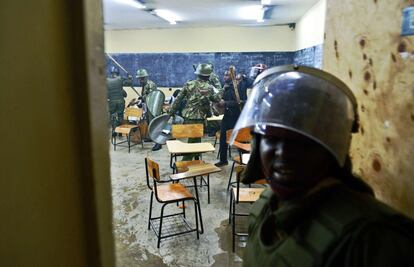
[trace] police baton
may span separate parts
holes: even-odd
[[[119,63],[110,55],[107,53],[105,53],[108,58],[116,65],[128,75],[132,77],[132,75],[130,75],[128,71]],[[141,96],[135,88],[132,85],[130,86],[136,94],[140,97],[141,97]]]

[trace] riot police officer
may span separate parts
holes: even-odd
[[[375,199],[371,188],[360,179],[352,174],[348,153],[352,132],[358,131],[357,102],[351,90],[337,78],[321,70],[305,67],[283,66],[269,69],[257,77],[253,90],[234,129],[233,138],[241,128],[250,127],[253,133],[252,154],[244,173],[244,182],[249,183],[265,177],[272,188],[264,192],[252,208],[247,246],[244,256],[244,266],[398,266],[413,266],[414,260],[414,222],[400,213]]]
[[[169,115],[174,115],[184,100],[186,104],[182,111],[182,115],[184,118],[186,124],[195,124],[199,123],[204,124],[207,117],[211,116],[211,111],[210,106],[211,102],[220,102],[220,95],[214,92],[214,87],[209,83],[209,79],[212,72],[212,68],[210,64],[203,63],[198,65],[194,73],[198,77],[194,80],[188,81],[183,87],[174,103],[169,111]],[[190,160],[194,157],[199,156],[196,154],[190,154],[183,157],[184,162]],[[197,143],[201,142],[201,138],[189,138],[187,143]]]
[[[137,72],[136,77],[139,81],[139,82],[142,87],[141,92],[141,96],[142,102],[146,102],[147,95],[154,91],[158,89],[155,83],[147,78],[149,77],[148,73],[146,69],[138,69]],[[156,151],[161,149],[162,145],[155,143],[153,147],[152,146],[152,151]],[[148,125],[153,118],[150,115],[147,109],[146,116]]]
[[[108,102],[109,118],[111,122],[113,128],[117,126],[122,122],[125,106],[125,101],[124,99],[127,95],[126,91],[123,88],[123,86],[132,85],[132,77],[124,78],[120,76],[118,68],[114,67],[111,67],[110,75],[107,79],[107,91],[108,89],[107,98]]]
[[[141,95],[144,101],[145,101],[145,97],[151,92],[158,89],[155,83],[147,78],[149,77],[148,72],[144,69],[138,69],[137,72],[136,77],[139,81],[139,82],[142,87],[141,91]]]

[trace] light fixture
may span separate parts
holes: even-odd
[[[142,9],[146,8],[146,6],[139,2],[134,0],[115,0],[116,2],[127,5],[140,9]]]
[[[261,4],[264,5],[270,5],[271,4],[271,0],[261,0]]]
[[[258,14],[257,19],[256,19],[258,23],[264,22],[265,8],[266,7],[262,7],[259,11]]]
[[[172,12],[167,10],[157,9],[153,11],[155,15],[156,15],[161,18],[169,22],[169,23],[173,25],[177,23],[176,22],[181,20],[177,15]]]
[[[251,6],[248,6],[242,7],[238,10],[238,14],[241,19],[250,20],[257,20],[260,18],[258,17],[263,18],[262,7],[261,5],[255,5]]]

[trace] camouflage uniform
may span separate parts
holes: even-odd
[[[209,83],[215,87],[219,92],[222,92],[222,88],[220,80],[218,76],[218,75],[213,72],[213,74],[212,72],[209,79]]]
[[[111,121],[114,127],[118,126],[123,119],[124,112],[125,106],[125,102],[124,97],[128,96],[123,87],[132,84],[132,80],[130,78],[128,79],[118,76],[113,78],[107,78],[107,91],[108,89],[107,95],[108,103],[109,117],[109,121]],[[114,114],[118,115],[116,121],[112,121],[110,117]]]
[[[151,92],[155,90],[157,90],[157,86],[156,85],[153,81],[149,80],[147,80],[146,84],[143,86],[142,87],[141,93],[142,97],[144,100],[145,101],[146,96]]]
[[[216,95],[217,94],[219,94],[221,98],[222,97],[223,91],[218,75],[213,72],[213,74],[212,72],[209,79],[209,83],[217,89]],[[210,136],[214,136],[216,132],[220,129],[220,123],[217,121],[207,121],[206,126],[206,131],[209,135]]]
[[[186,101],[186,106],[183,108],[182,113],[186,124],[194,124],[198,123],[203,124],[205,120],[211,112],[210,107],[210,102],[220,102],[220,95],[214,93],[214,88],[210,85],[208,81],[204,81],[200,79],[188,81],[180,92],[177,98],[174,102],[169,112],[172,116],[178,109],[182,101]],[[197,143],[201,142],[201,138],[189,138],[187,143]],[[199,154],[190,154],[185,156],[184,156],[183,160],[190,160]],[[202,90],[209,90],[208,94],[204,95],[200,92]]]

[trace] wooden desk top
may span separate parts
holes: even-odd
[[[209,163],[202,163],[200,164],[188,166],[188,171],[181,173],[169,175],[172,180],[177,180],[181,179],[192,178],[196,176],[200,176],[209,174],[214,173],[220,172],[222,168],[217,167],[213,164]]]
[[[241,143],[237,141],[234,141],[232,145],[233,146],[245,151],[250,152],[251,150],[251,144],[249,143]]]
[[[221,121],[222,120],[224,115],[221,115],[217,116],[213,116],[209,118],[207,118],[207,121]]]
[[[198,153],[209,152],[215,151],[215,150],[214,146],[210,143],[207,142],[203,143],[185,143],[181,141],[177,140],[168,140],[166,142],[169,153],[174,154]]]

